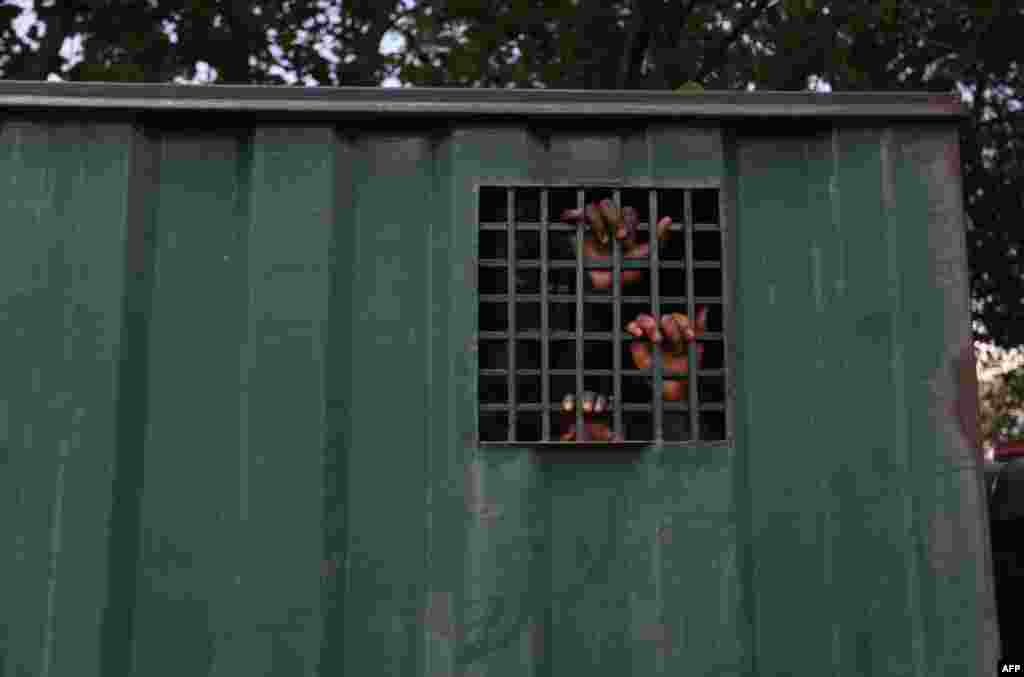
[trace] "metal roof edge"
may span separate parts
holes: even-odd
[[[670,91],[438,88],[309,87],[233,85],[205,85],[0,81],[0,108],[77,108],[140,111],[189,111],[400,116],[446,115],[469,116],[518,115],[553,117],[577,116],[600,117],[823,117],[946,118],[966,116],[967,109],[956,95],[921,92],[840,92],[836,93],[707,91],[679,93]]]

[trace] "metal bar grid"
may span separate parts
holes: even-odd
[[[541,222],[517,222],[517,230],[521,232],[542,230],[546,225],[549,232],[576,232],[576,226],[571,224],[559,223],[558,222],[545,224]],[[484,222],[479,224],[479,230],[484,231],[505,231],[508,225],[503,222]],[[717,224],[701,223],[695,223],[693,227],[695,232],[716,232],[723,229]],[[650,223],[643,221],[638,223],[637,228],[638,232],[647,232],[650,228]],[[618,188],[614,190],[621,192]],[[545,188],[543,192],[548,192]]]
[[[482,368],[477,371],[481,377],[503,377],[507,387],[506,403],[480,403],[479,411],[507,414],[505,438],[487,439],[484,443],[546,445],[559,442],[550,414],[561,411],[560,402],[552,402],[552,377],[574,376],[576,443],[590,443],[582,404],[588,376],[612,377],[612,430],[622,436],[625,443],[701,443],[701,412],[728,412],[726,405],[698,402],[698,378],[728,378],[725,361],[720,369],[699,369],[697,343],[688,341],[688,374],[666,373],[660,349],[653,350],[650,370],[623,369],[623,349],[633,337],[624,335],[623,303],[650,303],[650,312],[658,322],[665,305],[685,305],[688,316],[695,322],[698,304],[718,304],[726,312],[726,289],[718,296],[696,296],[694,270],[715,269],[724,274],[725,242],[721,191],[716,190],[719,215],[716,225],[694,223],[694,192],[689,189],[679,189],[683,205],[682,223],[671,230],[684,238],[683,260],[663,260],[655,228],[659,218],[659,191],[655,187],[646,189],[649,217],[643,228],[648,231],[649,256],[625,261],[623,244],[611,233],[611,262],[585,260],[586,219],[577,225],[551,223],[551,196],[549,188],[539,189],[539,221],[535,230],[531,222],[517,222],[517,186],[504,186],[505,224],[480,222],[481,230],[504,230],[507,255],[499,259],[477,258],[481,267],[506,268],[506,294],[479,294],[480,304],[507,303],[506,331],[478,331],[480,340],[501,340],[507,347],[506,369]],[[694,232],[713,231],[721,232],[719,261],[695,261]],[[649,376],[653,391],[649,403],[623,402],[623,377]],[[550,233],[576,231],[575,261],[551,261]],[[611,304],[612,331],[586,331],[586,303]],[[611,368],[586,368],[587,339],[611,341]],[[649,296],[626,295],[623,290],[623,270],[643,269],[651,276]],[[651,440],[631,438],[623,423],[624,413],[650,413],[652,420]],[[691,439],[665,439],[664,412],[688,413]],[[540,356],[539,369],[519,367],[516,347],[518,338],[539,340]],[[553,369],[551,340],[572,340],[576,360],[572,369]],[[551,302],[575,304],[575,327],[565,330],[552,330]],[[682,270],[686,286],[682,296],[662,296],[660,273],[664,270]],[[517,317],[517,303],[540,303],[539,331],[521,330]],[[550,271],[575,269],[575,294],[551,293]],[[540,413],[539,439],[520,439],[518,428],[520,412]],[[588,270],[611,272],[611,294],[587,293]],[[664,402],[664,378],[686,379],[687,402]],[[540,403],[519,401],[519,378],[540,376]],[[523,269],[540,270],[538,294],[519,293],[518,276]],[[537,259],[519,258],[520,232],[538,232]],[[585,209],[587,192],[583,187],[574,188],[576,208]],[[623,208],[622,189],[611,190],[615,206]],[[724,331],[703,333],[703,340],[725,339]],[[729,438],[727,420],[724,436]],[[729,400],[727,379],[725,400]],[[533,417],[528,425],[537,425]]]
[[[575,376],[575,369],[518,369],[516,374],[526,376],[539,376],[545,373],[550,376]],[[479,369],[479,375],[498,377],[509,375],[508,369]],[[725,375],[725,369],[699,369],[698,375],[704,377],[721,377]],[[603,376],[614,376],[615,372],[611,369],[584,369],[584,375]],[[646,370],[632,369],[621,369],[620,372],[623,376],[642,377],[651,373]]]
[[[609,304],[617,302],[622,303],[650,303],[650,296],[623,296],[616,298],[609,296],[595,296],[591,295],[586,298],[587,303]],[[498,303],[507,302],[510,297],[506,294],[482,294],[479,298],[480,302],[491,303]],[[576,299],[575,295],[559,294],[553,294],[547,293],[546,298],[548,302],[555,302],[574,303]],[[687,303],[689,299],[685,296],[660,296],[661,305],[677,304],[682,305]],[[515,295],[518,302],[542,302],[546,294],[520,294]],[[695,303],[723,303],[723,298],[718,296],[700,297],[694,296]]]
[[[495,442],[484,442],[483,446],[489,448],[528,448],[538,451],[544,450],[563,451],[567,448],[577,447],[592,450],[612,451],[619,450],[641,450],[652,446],[653,440],[627,439],[621,442],[609,443],[605,442],[578,444],[556,440],[541,440],[512,443],[499,441]],[[688,440],[673,440],[665,443],[674,450],[683,450],[687,449],[702,450],[717,448],[728,448],[734,443],[730,440],[703,440],[699,442]]]
[[[546,405],[542,403],[522,403],[517,406],[517,410],[523,412],[539,412],[543,411],[556,412],[561,411],[560,403],[553,403]],[[643,403],[624,403],[620,405],[625,411],[642,412],[646,413],[651,411],[651,405]],[[504,403],[485,403],[480,405],[481,411],[504,412],[508,410],[508,405]],[[690,408],[687,404],[667,402],[663,404],[665,411],[676,412],[687,412]],[[706,411],[720,412],[725,410],[725,405],[720,403],[713,403],[700,405],[700,411]],[[639,439],[629,440],[625,441],[652,441]]]
[[[507,340],[509,336],[508,332],[502,331],[486,331],[478,333],[481,340]],[[576,331],[561,331],[551,330],[549,338],[556,340],[573,340],[578,336]],[[614,338],[614,332],[603,332],[593,331],[584,333],[584,338],[595,340],[609,340]],[[523,339],[544,340],[540,331],[533,330],[531,331],[519,331],[516,338]],[[723,338],[723,334],[719,332],[705,332],[703,337],[710,340]]]
[[[623,260],[622,265],[622,270],[649,270],[649,264],[645,261],[639,260]],[[483,259],[478,264],[484,268],[505,268],[506,260],[496,259]],[[549,261],[547,266],[551,269],[576,269],[577,263],[568,261]],[[608,263],[590,263],[584,262],[584,270],[611,270]],[[540,260],[521,260],[518,265],[521,269],[534,268],[541,268]],[[721,264],[717,262],[694,262],[695,269],[707,268],[712,269],[721,269]],[[660,264],[663,269],[675,269],[682,270],[686,264],[682,262],[667,261]]]

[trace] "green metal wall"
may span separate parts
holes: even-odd
[[[242,675],[752,675],[980,675],[995,661],[996,633],[977,460],[957,418],[958,372],[969,333],[956,132],[952,124],[903,122],[882,126],[669,122],[528,127],[520,121],[397,124],[251,123],[234,116],[149,124],[132,117],[11,113],[0,125],[0,677]],[[730,252],[733,444],[615,454],[475,448],[475,188],[477,184],[568,181],[622,185],[688,181],[724,188]]]

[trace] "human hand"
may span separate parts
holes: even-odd
[[[592,203],[581,209],[566,210],[561,217],[563,222],[577,224],[584,222],[588,224],[583,245],[583,252],[586,259],[610,262],[612,236],[623,242],[623,256],[627,259],[639,259],[649,257],[650,243],[637,243],[639,217],[637,211],[631,207],[618,208],[608,198],[597,203]],[[589,270],[589,275],[594,289],[609,289],[612,285],[612,270]],[[654,235],[655,241],[664,241],[670,236],[671,217],[664,217],[657,224]],[[621,280],[623,285],[636,282],[642,278],[644,270],[623,270]]]
[[[668,401],[686,400],[688,396],[687,377],[689,370],[689,358],[688,343],[693,342],[706,331],[707,319],[707,307],[698,310],[696,321],[691,323],[688,317],[681,313],[664,314],[661,318],[660,326],[651,315],[642,313],[627,325],[626,330],[636,338],[648,340],[631,342],[630,349],[634,364],[638,369],[647,370],[653,366],[653,345],[660,345],[663,353],[663,400]],[[703,345],[697,344],[698,367],[703,353]]]
[[[608,416],[611,412],[611,403],[608,397],[585,390],[581,397],[583,413],[584,440],[578,440],[576,425],[576,411],[575,394],[566,394],[561,403],[562,419],[562,428],[561,441],[580,441],[611,442],[622,441],[622,436],[612,431],[608,422]]]

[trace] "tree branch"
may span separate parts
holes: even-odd
[[[632,2],[630,9],[630,27],[623,48],[616,80],[615,85],[615,89],[624,89],[629,73],[631,69],[632,57],[631,53],[641,20],[636,11],[636,2]]]

